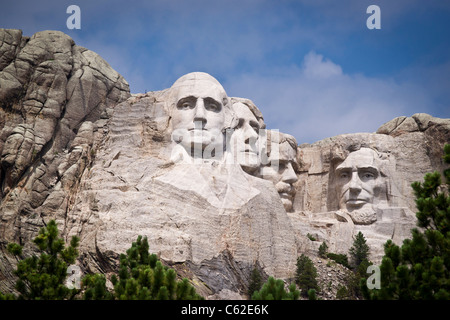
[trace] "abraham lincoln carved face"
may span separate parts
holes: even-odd
[[[376,200],[379,196],[384,180],[380,170],[379,157],[377,152],[369,148],[362,148],[357,151],[352,152],[348,156],[336,169],[336,175],[338,190],[340,209],[347,210],[356,224],[369,224],[376,221],[376,210],[374,206]]]

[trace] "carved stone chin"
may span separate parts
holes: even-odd
[[[368,225],[373,223],[377,221],[377,216],[376,211],[373,206],[368,204],[356,210],[348,211],[348,213],[352,220],[355,224],[364,225]]]

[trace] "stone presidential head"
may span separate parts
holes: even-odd
[[[344,161],[336,167],[336,175],[340,209],[346,210],[350,215],[353,221],[358,224],[369,224],[376,221],[376,210],[375,206],[382,190],[385,184],[385,175],[382,170],[383,164],[377,151],[367,147],[363,147],[358,150],[350,153]]]
[[[207,73],[199,72],[192,72],[181,77],[170,87],[171,97],[171,104],[170,109],[172,129],[172,140],[184,147],[188,154],[194,157],[208,158],[222,152],[224,148],[224,133],[226,128],[230,126],[230,122],[232,118],[231,103],[222,85],[213,77]]]
[[[260,167],[260,152],[258,143],[260,131],[261,129],[265,129],[265,125],[262,114],[258,108],[254,104],[251,100],[242,98],[231,98],[233,108],[236,120],[235,123],[230,140],[230,152],[233,158],[233,163],[238,163],[242,168],[246,172],[253,175],[257,175]]]
[[[291,135],[270,130],[267,130],[267,144],[266,148],[267,152],[268,160],[263,163],[260,170],[260,174],[262,178],[273,182],[279,194],[286,211],[291,212],[293,209],[293,201],[296,191],[293,185],[298,179],[296,172],[298,165],[296,158],[297,152],[297,143],[295,138]]]

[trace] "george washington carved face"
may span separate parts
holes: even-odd
[[[225,108],[229,107],[228,98],[224,89],[216,79],[206,73],[197,72],[186,75],[177,80],[171,88],[174,92],[174,104],[172,107],[171,118],[173,131],[172,136],[173,140],[183,146],[189,154],[193,156],[197,152],[203,158],[206,147],[211,146],[219,148],[223,147],[223,134],[226,124],[226,112]]]

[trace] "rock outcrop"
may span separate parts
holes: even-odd
[[[29,241],[49,217],[62,219],[54,216],[55,210],[63,214],[70,206],[79,178],[94,156],[92,146],[98,129],[94,122],[106,116],[107,110],[130,96],[128,83],[97,54],[75,44],[70,37],[60,31],[48,31],[38,32],[30,38],[23,36],[21,30],[0,29],[0,201],[0,263],[2,267],[0,274],[6,272],[8,263],[3,261],[5,243],[13,241],[23,244]]]
[[[297,257],[304,253],[312,257],[319,271],[321,286],[328,286],[321,298],[334,298],[339,285],[345,281],[347,271],[318,257],[318,246],[326,241],[330,252],[347,254],[356,233],[362,231],[370,246],[372,262],[379,263],[383,253],[383,245],[389,238],[398,243],[410,235],[410,229],[416,226],[415,203],[410,183],[421,180],[427,172],[443,170],[442,151],[444,144],[450,142],[450,119],[440,119],[424,114],[396,118],[381,126],[376,133],[360,133],[340,135],[310,144],[298,144],[294,137],[274,130],[265,130],[263,115],[250,99],[229,97],[218,81],[208,74],[196,72],[183,76],[170,88],[160,91],[131,95],[126,81],[95,53],[76,45],[70,37],[58,31],[38,32],[30,38],[23,36],[21,30],[0,30],[0,291],[11,292],[14,286],[12,271],[17,261],[6,250],[6,244],[13,241],[25,245],[25,256],[34,252],[30,241],[49,220],[56,219],[65,240],[74,235],[80,236],[80,256],[77,262],[83,273],[100,272],[108,275],[118,269],[118,258],[140,234],[148,238],[150,248],[165,264],[174,267],[180,276],[189,278],[200,293],[210,299],[245,298],[251,271],[256,266],[265,278],[269,275],[291,281],[295,274]]]
[[[318,242],[306,244],[315,253],[322,241],[329,242],[330,250],[339,253],[347,253],[352,243],[352,238],[359,230],[363,233],[371,247],[371,259],[375,262],[379,262],[383,254],[383,245],[387,239],[392,239],[399,245],[405,237],[410,237],[410,229],[416,227],[416,211],[414,195],[411,186],[413,181],[422,181],[426,172],[443,171],[444,165],[442,158],[444,144],[450,142],[450,119],[439,119],[426,114],[416,114],[411,117],[398,117],[381,126],[376,133],[365,133],[347,134],[325,139],[315,143],[300,145],[298,149],[299,179],[296,185],[297,192],[294,204],[295,212],[290,214],[291,219],[301,233],[311,233]],[[347,210],[340,206],[340,194],[339,177],[336,170],[349,156],[363,149],[370,149],[375,151],[382,182],[373,204],[373,220],[369,223],[362,223],[349,216]]]
[[[110,262],[127,249],[138,235],[147,236],[151,252],[156,252],[165,263],[177,268],[189,270],[192,278],[197,278],[197,289],[206,296],[220,297],[231,292],[245,294],[250,273],[255,265],[260,266],[262,272],[286,279],[294,273],[297,254],[296,236],[278,194],[272,182],[246,174],[238,164],[228,164],[215,160],[195,164],[171,161],[172,142],[170,132],[170,95],[167,90],[133,97],[115,107],[107,127],[108,129],[90,170],[83,175],[77,197],[65,224],[68,232],[66,236],[78,235],[81,239],[81,249],[86,270],[97,272],[108,272],[113,267]]]

